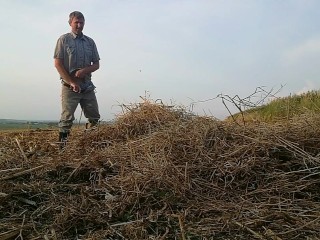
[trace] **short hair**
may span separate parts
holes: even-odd
[[[73,11],[75,12],[71,12],[69,15],[69,21],[68,21],[70,25],[71,23],[73,19],[73,18],[77,17],[76,18],[85,20],[84,16],[81,12],[77,11]]]

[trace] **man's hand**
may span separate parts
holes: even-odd
[[[84,68],[80,69],[76,71],[74,76],[78,78],[86,78],[84,77],[88,74],[90,74],[98,69],[99,69],[99,61],[96,62],[91,65]]]
[[[73,82],[70,83],[70,88],[75,92],[80,93],[81,91],[81,89],[79,85]]]
[[[86,74],[86,72],[84,68],[83,69],[79,69],[77,72],[76,70],[75,77],[80,78],[84,78]]]

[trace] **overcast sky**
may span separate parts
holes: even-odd
[[[209,101],[220,94],[245,98],[254,92],[257,87],[263,87],[267,90],[282,88],[279,97],[311,90],[318,90],[320,71],[319,63],[320,51],[320,0],[314,0],[89,0],[50,0],[0,0],[0,18],[1,26],[0,51],[1,55],[0,74],[0,118],[7,118],[31,120],[60,120],[60,93],[61,87],[58,74],[53,64],[54,47],[59,36],[70,31],[70,27],[67,22],[69,13],[75,10],[81,11],[86,19],[84,33],[95,40],[101,58],[100,69],[93,74],[93,81],[97,88],[97,94],[102,120],[111,120],[122,110],[119,105],[141,102],[140,96],[149,96],[152,100],[160,99],[166,104],[182,105],[188,108],[192,105],[194,113],[210,115],[222,119],[229,114],[220,98]],[[79,109],[76,114],[76,118],[80,117]]]

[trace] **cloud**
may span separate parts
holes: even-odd
[[[298,90],[296,94],[300,95],[309,91],[311,91],[315,89],[317,89],[317,87],[319,87],[318,85],[311,81],[306,81],[305,84],[305,86],[299,90]]]
[[[286,63],[293,64],[301,62],[299,61],[304,61],[308,59],[312,59],[316,56],[319,56],[320,52],[320,36],[316,38],[308,39],[300,44],[295,46],[287,51],[285,54],[284,58]]]

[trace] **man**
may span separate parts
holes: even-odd
[[[75,117],[74,116],[75,111],[79,103],[83,111],[84,115],[88,120],[86,126],[91,127],[95,126],[99,122],[100,116],[96,96],[94,91],[95,87],[91,80],[91,73],[99,69],[99,62],[100,58],[94,40],[90,38],[82,33],[84,27],[85,21],[84,15],[81,12],[75,11],[69,14],[69,24],[71,27],[71,32],[63,35],[58,39],[55,49],[54,56],[54,64],[60,76],[62,87],[61,101],[62,109],[59,125],[59,141],[65,143],[70,132]]]

